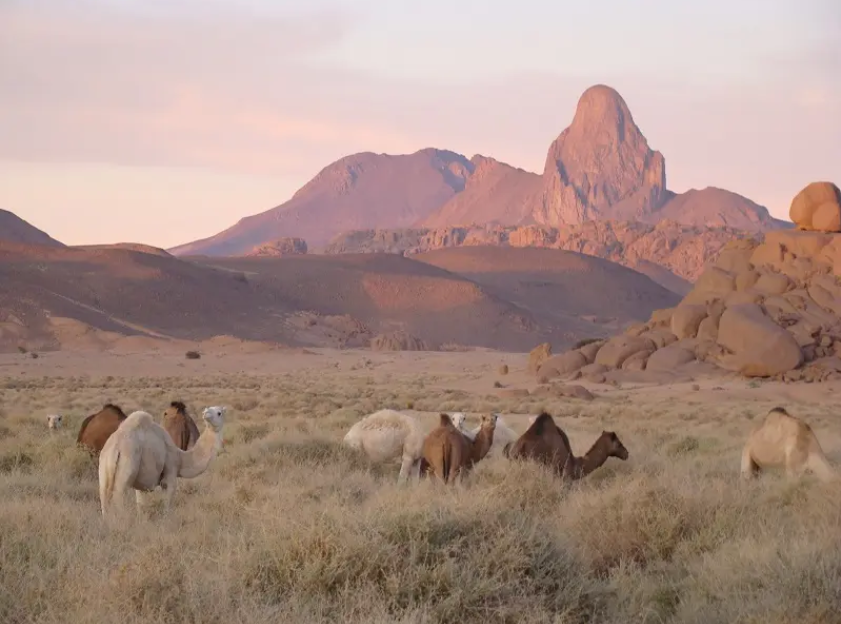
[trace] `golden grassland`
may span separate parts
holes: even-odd
[[[84,375],[85,361],[39,377],[38,362],[21,371],[9,364],[0,379],[0,623],[16,623],[441,622],[552,622],[811,623],[837,621],[841,607],[841,490],[810,477],[791,481],[774,472],[748,484],[739,482],[740,449],[748,431],[773,405],[782,404],[811,423],[833,464],[841,458],[841,437],[829,388],[792,394],[791,386],[714,380],[668,387],[610,387],[593,401],[498,398],[492,382],[526,385],[525,357],[483,353],[378,355],[321,353],[271,373],[213,372],[207,364],[194,375],[180,363],[162,362],[155,375]],[[376,466],[339,444],[346,430],[361,417],[383,407],[416,413],[430,430],[439,411],[467,411],[474,426],[481,411],[497,410],[518,433],[525,430],[528,416],[545,407],[568,432],[575,452],[582,454],[603,429],[615,430],[631,453],[627,463],[614,459],[580,483],[565,488],[542,468],[494,457],[481,462],[463,486],[449,489],[430,481],[399,488],[397,463]],[[123,526],[108,529],[100,517],[95,465],[74,444],[80,421],[107,401],[159,415],[172,399],[183,399],[196,417],[204,405],[228,405],[224,451],[198,479],[179,481],[171,514],[132,519]],[[65,413],[65,429],[49,434],[44,417],[57,408]],[[496,377],[496,368],[503,359],[512,367],[511,376]],[[244,358],[234,369],[255,368]]]

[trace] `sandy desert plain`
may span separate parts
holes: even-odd
[[[772,471],[749,483],[739,481],[740,448],[751,426],[778,404],[811,423],[831,463],[841,461],[841,438],[836,415],[837,383],[787,384],[727,377],[705,378],[669,385],[586,385],[597,397],[591,401],[533,396],[517,399],[494,387],[535,389],[539,382],[526,372],[528,355],[481,350],[452,353],[311,349],[184,358],[184,353],[51,352],[35,360],[19,354],[0,354],[0,621],[74,624],[112,622],[698,622],[814,623],[836,621],[841,605],[841,561],[837,539],[841,508],[841,490],[810,475],[793,480]],[[582,481],[566,487],[541,467],[489,455],[460,487],[447,488],[430,480],[397,486],[398,462],[378,466],[340,444],[345,431],[362,416],[386,406],[417,415],[431,430],[439,412],[466,411],[473,426],[482,412],[496,411],[518,432],[526,430],[528,417],[545,408],[568,433],[575,453],[582,455],[602,430],[615,430],[631,453],[626,462],[614,458]],[[80,421],[110,400],[128,412],[141,408],[158,417],[174,398],[185,401],[195,419],[205,405],[226,405],[225,448],[200,478],[179,481],[171,513],[132,518],[123,525],[108,529],[100,515],[95,464],[74,444]],[[64,428],[49,432],[46,414],[63,412]]]

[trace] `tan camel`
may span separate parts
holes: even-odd
[[[197,441],[200,435],[196,423],[188,413],[185,404],[180,401],[172,401],[169,407],[164,411],[162,425],[169,434],[177,447],[183,451],[189,450]]]
[[[423,445],[423,456],[421,462],[421,472],[437,475],[444,483],[451,484],[461,479],[472,470],[473,466],[487,455],[492,445],[497,418],[496,414],[482,415],[480,429],[473,441],[457,429],[448,415],[441,413],[439,417],[439,425],[426,436]]]
[[[789,477],[798,476],[809,470],[824,482],[838,479],[838,473],[829,463],[811,427],[801,419],[791,415],[783,407],[775,407],[769,411],[762,423],[753,428],[743,448],[741,464],[741,478],[750,479],[764,468],[771,467],[784,467]]]
[[[498,455],[503,453],[506,446],[516,441],[519,436],[516,432],[509,427],[501,415],[496,414],[497,418],[494,432],[493,443],[489,451],[489,455]],[[467,428],[466,415],[461,412],[455,412],[452,417],[453,425],[471,440],[474,440],[481,428],[481,425],[471,429]]]
[[[104,517],[114,504],[121,508],[126,489],[135,489],[137,508],[142,511],[144,504],[144,493],[152,491],[160,485],[165,494],[164,505],[167,512],[170,508],[178,478],[192,479],[204,473],[220,448],[225,407],[207,407],[203,413],[206,426],[197,443],[188,451],[183,451],[177,447],[165,429],[154,421],[150,414],[140,411],[133,412],[106,442],[99,459],[99,481],[101,510]]]
[[[353,425],[342,440],[344,445],[362,451],[374,462],[381,462],[391,459],[401,458],[401,466],[397,483],[402,483],[411,475],[418,479],[424,436],[420,423],[416,417],[392,410],[385,409],[368,415]]]
[[[61,414],[49,414],[47,418],[48,429],[52,431],[62,428],[63,419]]]
[[[622,460],[627,460],[629,453],[614,432],[603,432],[587,453],[581,458],[574,456],[567,436],[548,413],[542,412],[534,420],[530,426],[518,440],[509,446],[505,446],[504,454],[511,459],[530,459],[551,467],[557,475],[564,479],[576,480],[588,475],[594,470],[604,464],[608,457],[617,457]]]
[[[77,438],[77,443],[84,447],[95,456],[99,454],[109,438],[126,418],[125,414],[119,406],[109,403],[98,412],[85,418],[82,423]]]

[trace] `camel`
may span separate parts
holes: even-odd
[[[490,455],[497,455],[504,452],[505,447],[517,440],[518,434],[505,423],[501,415],[496,414],[497,418],[492,445],[489,451]],[[461,412],[453,413],[452,419],[453,425],[462,433],[467,436],[470,440],[474,440],[481,428],[481,425],[469,430],[466,425],[466,415]]]
[[[82,423],[77,438],[77,442],[91,452],[94,456],[98,455],[109,438],[126,418],[125,414],[119,406],[108,403],[98,412],[85,418]]]
[[[146,412],[136,411],[129,415],[113,435],[106,441],[99,458],[99,483],[101,511],[104,517],[115,504],[121,508],[125,490],[130,488],[135,490],[137,508],[142,511],[145,492],[151,492],[160,485],[165,493],[164,504],[165,512],[170,509],[178,478],[193,479],[205,472],[219,450],[225,407],[214,406],[205,408],[203,415],[206,425],[196,444],[186,452],[177,447],[167,431]]]
[[[162,424],[171,437],[176,446],[183,451],[187,451],[195,444],[198,439],[200,434],[195,422],[187,412],[185,404],[180,401],[172,401],[169,407],[164,411]]]
[[[563,479],[578,480],[589,474],[594,470],[604,464],[608,457],[617,457],[622,460],[627,460],[629,453],[614,432],[604,431],[583,457],[574,456],[567,436],[548,413],[542,412],[534,420],[525,433],[512,444],[505,447],[504,454],[511,459],[531,459],[551,467]]]
[[[48,429],[52,430],[56,430],[62,427],[62,414],[52,414],[47,416]]]
[[[829,463],[811,427],[801,419],[791,415],[783,407],[775,407],[769,411],[763,421],[752,430],[743,448],[741,463],[741,478],[750,479],[767,467],[784,466],[788,477],[798,476],[809,470],[823,481],[831,481],[838,478],[838,473]]]
[[[411,475],[418,479],[424,436],[420,423],[417,418],[394,410],[384,409],[368,415],[352,426],[343,439],[343,445],[362,451],[373,461],[377,463],[396,458],[401,458],[401,466],[397,483],[403,483]]]
[[[449,415],[441,413],[439,417],[439,426],[432,430],[426,437],[423,444],[422,470],[437,475],[444,483],[453,484],[467,474],[477,462],[482,460],[488,453],[492,445],[497,418],[497,414],[482,415],[480,428],[473,441],[455,427]]]

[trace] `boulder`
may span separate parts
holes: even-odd
[[[645,351],[640,351],[627,358],[622,364],[621,369],[628,371],[640,371],[645,370],[647,360],[652,352],[647,350]]]
[[[813,182],[806,186],[794,197],[790,206],[790,218],[798,230],[826,232],[841,232],[841,192],[837,186],[830,182]]]
[[[754,304],[739,304],[727,308],[721,317],[718,335],[718,343],[736,356],[728,359],[734,368],[744,375],[752,377],[768,377],[797,368],[803,361],[803,354],[799,345],[791,334],[764,315],[760,307]]]
[[[561,397],[574,398],[588,401],[592,401],[595,397],[591,392],[582,386],[578,385],[550,384],[552,385],[542,386],[533,392],[533,396],[542,396]]]
[[[620,368],[626,359],[632,355],[641,351],[652,352],[656,350],[656,345],[650,340],[646,338],[621,335],[608,340],[599,350],[595,359],[595,363],[614,368]]]
[[[536,375],[540,367],[552,354],[551,343],[543,343],[532,349],[529,355],[528,372]]]
[[[696,304],[694,305],[679,305],[674,311],[671,318],[671,331],[678,339],[691,338],[695,337],[698,331],[699,324],[708,314],[707,305]]]
[[[589,343],[578,348],[577,351],[583,355],[587,361],[587,365],[594,362],[598,350],[605,344],[606,340],[601,340]]]
[[[646,369],[651,372],[669,372],[680,366],[696,359],[695,353],[680,346],[674,344],[657,351],[648,358]]]
[[[754,270],[747,270],[737,274],[735,278],[735,286],[737,291],[745,291],[752,288],[759,278],[759,273]]]
[[[541,364],[538,370],[538,376],[542,377],[551,378],[567,375],[576,371],[588,364],[586,357],[578,351],[573,350],[565,353],[550,357]]]
[[[698,327],[698,330],[696,335],[699,340],[708,340],[717,341],[718,332],[719,318],[708,316],[702,320]]]
[[[667,329],[655,328],[640,335],[641,338],[646,338],[652,341],[658,349],[673,343],[679,339],[672,332]]]
[[[759,277],[754,286],[754,290],[767,295],[777,295],[782,294],[791,289],[792,285],[791,279],[784,274],[770,273],[764,273]]]
[[[671,320],[671,318],[674,308],[669,308],[665,309],[660,309],[653,311],[650,317],[649,324],[652,327],[669,327]]]

